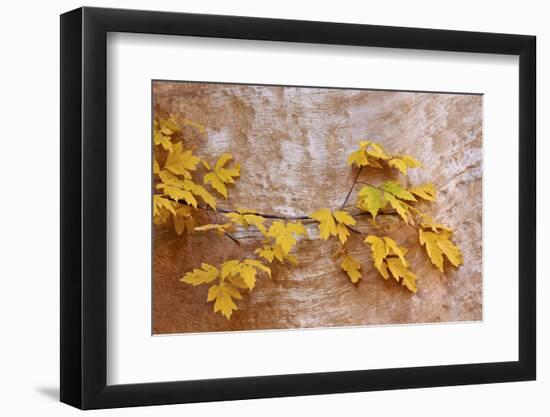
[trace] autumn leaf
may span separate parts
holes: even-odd
[[[428,215],[424,214],[422,216],[422,220],[420,224],[421,227],[425,229],[432,229],[433,232],[437,233],[441,230],[447,231],[448,232],[452,232],[452,229],[442,224],[435,222],[433,218]]]
[[[197,208],[198,203],[196,199],[193,194],[189,191],[179,186],[175,185],[170,185],[166,183],[161,183],[156,186],[157,189],[162,189],[163,193],[171,199],[177,202],[181,200],[194,207]]]
[[[162,182],[157,185],[157,189],[162,189],[167,196],[176,201],[183,200],[196,208],[198,203],[195,196],[199,196],[204,201],[213,209],[216,210],[216,199],[202,186],[189,179],[182,179],[167,170],[163,170],[158,174]]]
[[[242,262],[236,260],[232,260],[224,262],[221,267],[220,277],[222,281],[227,279],[233,284],[239,287],[251,290],[254,288],[256,282],[257,268],[265,272],[271,277],[271,269],[259,261],[252,259],[247,259]]]
[[[374,262],[375,268],[382,274],[382,264],[387,255],[388,255],[389,251],[384,240],[373,235],[369,235],[364,241],[367,243],[371,244],[372,257]],[[384,277],[387,278],[387,276]]]
[[[363,167],[369,165],[369,162],[365,151],[363,150],[359,150],[352,152],[348,157],[347,161],[348,165],[354,165],[358,167]]]
[[[391,158],[391,156],[387,154],[386,153],[386,152],[382,146],[376,143],[370,142],[368,147],[366,149],[366,154],[377,159],[387,160]]]
[[[360,268],[361,270],[361,264],[354,258],[350,255],[346,254],[342,260],[340,264],[341,268],[346,272],[349,278],[352,283],[357,283],[361,277]]]
[[[164,167],[166,169],[174,174],[181,175],[188,179],[192,178],[190,171],[194,171],[197,169],[197,165],[200,161],[200,158],[194,155],[191,150],[184,151],[182,143],[179,142],[173,145],[173,152],[168,154]]]
[[[408,224],[412,221],[409,211],[408,204],[404,203],[396,198],[390,193],[384,193],[384,197],[397,212],[402,219]]]
[[[409,192],[423,199],[428,201],[432,201],[432,202],[436,200],[436,190],[433,184],[429,183],[426,183],[419,186],[409,189]]]
[[[181,122],[182,125],[189,126],[198,130],[200,134],[204,134],[206,131],[206,126],[200,123],[196,122],[192,120],[187,119],[183,119]]]
[[[398,258],[390,258],[386,260],[390,271],[396,280],[398,281],[402,278],[402,285],[406,286],[411,292],[415,293],[417,292],[416,281],[416,275],[407,269]]]
[[[186,273],[180,280],[181,281],[195,286],[211,282],[219,277],[219,270],[215,267],[206,263],[201,263],[201,269],[195,269],[191,272]]]
[[[173,115],[169,115],[171,116],[167,119],[159,119],[155,125],[157,129],[158,129],[162,132],[167,135],[173,135],[173,134],[181,131],[182,130],[178,123],[177,118]]]
[[[392,275],[398,282],[401,280],[403,286],[405,286],[412,292],[416,292],[416,275],[408,269],[409,264],[405,257],[407,251],[404,247],[400,247],[394,240],[388,237],[381,238],[370,234],[364,241],[371,245],[371,254],[375,267],[384,279],[388,279]]]
[[[234,310],[238,309],[232,298],[238,299],[242,299],[242,296],[236,287],[230,283],[220,282],[219,284],[211,286],[208,291],[207,300],[209,302],[214,301],[213,312],[219,312],[229,320]]]
[[[403,155],[405,156],[396,157],[390,160],[388,163],[389,166],[397,169],[406,176],[408,168],[416,168],[422,166],[420,162],[414,158],[408,155]]]
[[[460,249],[449,240],[451,233],[446,230],[441,230],[437,232],[431,231],[426,231],[421,228],[419,231],[419,241],[424,246],[431,261],[441,272],[444,272],[444,256],[448,259],[451,264],[457,267],[463,263],[463,258]]]
[[[405,155],[401,156],[402,160],[406,163],[409,168],[415,168],[422,167],[422,163],[413,157],[409,155]]]
[[[223,224],[208,224],[200,226],[194,228],[194,230],[199,231],[208,231],[213,230],[220,235],[224,235],[227,231],[230,231],[233,225],[230,223],[227,223]]]
[[[309,217],[319,222],[320,239],[326,240],[331,236],[337,236],[342,243],[342,244],[346,242],[347,238],[350,234],[346,226],[351,226],[356,224],[356,221],[346,211],[336,211],[333,213],[327,208],[323,208],[310,214]]]
[[[403,220],[407,223],[413,223],[413,219],[409,212],[410,206],[402,200],[409,201],[416,201],[415,196],[401,186],[401,184],[395,181],[388,181],[383,183],[381,187],[384,191],[384,198],[397,212]]]
[[[160,145],[166,150],[172,153],[174,152],[173,145],[172,140],[171,142],[171,137],[163,134],[159,131],[155,131],[153,137],[153,141],[156,146]]]
[[[161,211],[165,209],[166,210],[175,215],[175,211],[172,205],[172,201],[161,195],[157,194],[156,193],[153,197],[153,216],[156,217],[161,215]]]
[[[385,191],[400,199],[408,201],[417,201],[413,194],[406,190],[399,182],[395,181],[387,181],[382,184],[381,188]]]
[[[404,174],[406,175],[407,173],[407,166],[405,162],[402,159],[398,158],[394,158],[389,161],[388,164],[391,167],[396,168]]]
[[[331,212],[328,208],[323,208],[313,213],[310,214],[309,217],[319,222],[319,226],[320,234],[321,239],[326,240],[332,235],[335,236],[337,233],[336,228],[336,224]]]
[[[238,163],[229,168],[225,165],[234,157],[228,153],[223,153],[214,166],[213,171],[206,174],[203,179],[205,184],[209,184],[219,193],[225,198],[227,198],[227,188],[226,184],[234,184],[235,182],[234,178],[239,177],[240,173],[240,166]]]
[[[284,223],[280,221],[274,221],[271,225],[268,232],[268,236],[274,238],[277,245],[279,245],[284,255],[288,255],[292,248],[296,244],[296,240],[295,236],[300,235],[304,235],[307,233],[304,227],[301,223]]]
[[[275,257],[274,248],[270,245],[263,245],[262,247],[258,248],[253,252],[269,262],[270,263],[272,263]]]
[[[386,206],[386,200],[385,200],[382,192],[379,188],[367,185],[361,188],[358,195],[357,207],[361,209],[369,212],[375,220],[377,213]]]
[[[254,214],[249,213],[248,210],[242,209],[238,209],[236,213],[228,213],[224,215],[234,223],[235,223],[247,228],[251,225],[255,226],[264,236],[267,236],[267,231],[264,225],[266,220],[264,217]]]
[[[187,234],[191,234],[193,231],[195,223],[193,218],[191,214],[191,208],[188,206],[180,206],[176,210],[173,217],[174,225],[175,230],[178,235],[182,235],[187,230]]]

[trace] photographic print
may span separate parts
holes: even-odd
[[[154,80],[152,84],[152,116],[153,334],[167,334],[477,321],[482,320],[482,94],[236,84]]]

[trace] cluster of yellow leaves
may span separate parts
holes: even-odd
[[[367,211],[375,218],[379,211],[384,209],[389,204],[407,224],[414,224],[413,216],[411,210],[415,211],[409,203],[416,202],[418,197],[428,201],[435,201],[436,190],[432,183],[427,183],[407,190],[398,181],[386,181],[380,186],[365,185],[359,191],[357,197],[357,207],[362,210]]]
[[[354,165],[359,168],[369,166],[375,168],[383,168],[385,162],[389,167],[398,169],[401,172],[406,175],[409,168],[417,168],[422,166],[421,163],[410,155],[389,155],[381,145],[370,141],[359,141],[359,148],[351,153],[348,157],[347,161],[348,165]]]
[[[176,119],[172,117],[168,119],[154,120],[153,127],[153,138],[154,144],[158,146],[162,146],[166,151],[173,152],[173,145],[171,136],[176,133],[181,132],[181,127],[177,123]]]
[[[230,167],[225,166],[234,157],[228,153],[222,154],[212,169],[208,162],[199,158],[191,149],[185,149],[182,141],[175,142],[174,135],[182,130],[181,126],[190,126],[203,135],[206,131],[205,125],[186,119],[178,120],[171,118],[155,120],[153,128],[153,140],[155,147],[153,166],[153,172],[158,180],[155,188],[162,193],[154,195],[153,214],[155,224],[164,224],[172,217],[175,230],[180,235],[186,231],[190,233],[194,230],[202,231],[209,230],[214,230],[221,234],[226,233],[230,228],[230,224],[215,224],[196,227],[191,207],[197,209],[200,199],[215,211],[217,206],[216,197],[193,178],[201,162],[207,171],[202,180],[205,185],[209,184],[216,191],[227,199],[227,184],[235,184],[235,178],[240,175],[240,167],[238,163]],[[165,150],[164,164],[159,164],[157,157],[163,152],[158,149]]]
[[[211,172],[207,173],[204,177],[204,183],[208,184],[226,199],[228,195],[226,184],[235,184],[235,178],[240,176],[240,164],[236,163],[230,167],[226,167],[226,164],[234,157],[229,153],[224,153],[219,158],[215,164]],[[205,162],[205,167],[210,170],[210,165]]]
[[[255,214],[255,212],[251,210],[242,208],[238,208],[236,213],[230,213],[224,214],[231,222],[242,226],[245,228],[247,228],[251,225],[255,226],[262,234],[262,235],[267,236],[267,231],[264,225],[266,219],[259,215]]]
[[[331,236],[337,236],[343,245],[345,243],[350,234],[347,226],[352,226],[356,224],[356,220],[345,211],[341,210],[332,212],[327,208],[322,208],[309,215],[309,217],[319,222],[320,239],[326,240]]]
[[[194,286],[205,284],[209,284],[216,280],[219,282],[209,287],[207,298],[208,302],[214,301],[213,311],[218,312],[224,316],[229,320],[233,312],[237,307],[234,301],[242,299],[241,290],[251,290],[255,287],[257,274],[258,270],[263,271],[271,278],[271,269],[258,260],[252,259],[245,259],[244,261],[234,260],[228,260],[221,264],[220,269],[206,263],[202,263],[200,268],[195,269],[191,272],[187,273],[179,280]]]
[[[457,267],[463,263],[463,258],[460,250],[450,239],[452,235],[452,230],[444,225],[435,222],[428,216],[424,215],[423,221],[420,225],[419,232],[419,242],[424,246],[431,261],[441,272],[444,272],[444,255],[452,265]]]
[[[411,292],[417,292],[416,283],[416,275],[408,269],[409,264],[405,257],[408,249],[398,246],[395,241],[388,237],[380,238],[370,234],[364,241],[370,244],[372,257],[375,267],[383,278],[388,279],[391,274],[397,282],[401,279],[402,285],[407,287]]]
[[[300,222],[293,222],[273,221],[267,232],[267,240],[264,242],[262,247],[256,249],[255,253],[270,263],[275,259],[282,263],[286,260],[294,264],[297,264],[297,259],[291,252],[297,242],[297,236],[308,234],[305,228]]]

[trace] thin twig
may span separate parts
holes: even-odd
[[[364,167],[360,167],[354,180],[340,208],[341,211],[345,206],[355,186],[362,171],[362,168]]]

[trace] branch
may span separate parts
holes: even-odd
[[[355,186],[362,171],[362,168],[364,167],[360,167],[354,180],[340,208],[341,211],[345,206]]]

